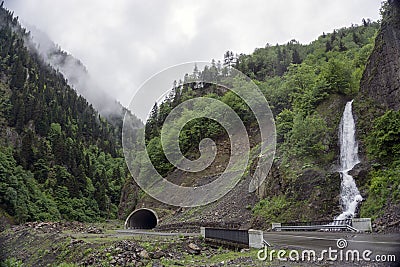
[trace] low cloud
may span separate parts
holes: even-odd
[[[147,78],[166,67],[188,61],[221,59],[226,50],[231,50],[237,53],[250,53],[257,47],[263,47],[267,44],[285,43],[294,38],[305,44],[315,39],[323,32],[330,32],[334,29],[362,22],[362,18],[379,19],[380,0],[331,1],[309,0],[304,1],[294,0],[281,1],[277,0],[266,1],[262,0],[248,1],[213,1],[209,0],[196,2],[180,0],[163,1],[159,0],[141,1],[119,0],[114,1],[96,0],[79,1],[75,0],[65,1],[43,0],[13,0],[5,2],[5,6],[15,12],[25,25],[34,25],[48,35],[52,40],[84,63],[94,81],[107,93],[127,106],[135,91]]]
[[[26,26],[30,31],[30,38],[26,41],[29,47],[34,49],[39,53],[46,63],[50,64],[55,69],[61,72],[67,80],[70,85],[81,95],[85,97],[103,116],[116,115],[122,116],[123,114],[122,107],[117,103],[115,98],[109,95],[107,91],[97,83],[95,79],[91,77],[85,66],[83,65],[81,61],[64,51],[51,40],[47,35],[47,34],[38,29],[34,26]]]

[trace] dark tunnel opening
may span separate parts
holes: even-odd
[[[142,208],[143,209],[138,209],[132,212],[127,218],[125,224],[125,228],[128,229],[152,229],[156,227],[158,222],[158,220],[156,212],[150,209]]]

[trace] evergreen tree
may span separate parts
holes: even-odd
[[[301,59],[297,49],[295,49],[293,50],[292,59],[292,63],[295,64],[299,64],[301,63]]]

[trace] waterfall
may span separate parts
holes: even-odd
[[[341,186],[341,193],[340,193],[342,208],[343,212],[334,220],[342,220],[354,217],[357,206],[363,199],[352,176],[348,172],[352,170],[356,164],[360,163],[358,156],[358,145],[355,138],[355,124],[352,112],[352,100],[346,104],[342,117],[339,128],[340,156],[340,164]]]

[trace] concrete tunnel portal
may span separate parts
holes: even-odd
[[[127,218],[125,222],[125,229],[152,229],[156,227],[158,222],[158,217],[156,212],[150,209],[146,208],[141,208],[133,211]]]

